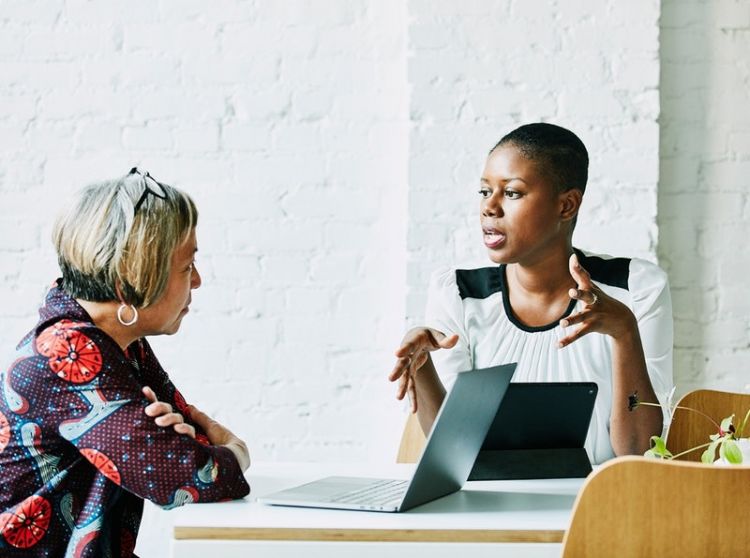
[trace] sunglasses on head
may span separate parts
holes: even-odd
[[[128,175],[137,174],[143,178],[144,188],[145,188],[143,193],[137,202],[134,207],[134,215],[137,214],[140,207],[145,201],[149,194],[161,199],[167,199],[166,191],[163,185],[157,181],[147,172],[142,171],[138,167],[134,167],[129,171]]]

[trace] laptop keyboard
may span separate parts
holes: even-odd
[[[380,506],[388,503],[400,501],[403,497],[408,486],[408,481],[402,480],[382,480],[358,489],[346,492],[334,496],[329,500],[336,503],[355,504],[371,506]]]

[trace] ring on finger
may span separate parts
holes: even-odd
[[[599,298],[596,292],[592,291],[589,291],[593,298],[592,302],[588,305],[595,305],[599,300]]]

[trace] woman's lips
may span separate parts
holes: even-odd
[[[489,231],[485,230],[483,233],[483,239],[486,247],[491,248],[496,248],[500,246],[505,243],[506,237],[504,234],[496,231]]]

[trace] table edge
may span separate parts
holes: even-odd
[[[268,541],[330,541],[353,542],[400,542],[513,543],[562,543],[565,530],[493,530],[481,529],[477,530],[467,529],[342,529],[320,528],[286,528],[268,527],[264,528],[224,527],[176,526],[172,532],[175,540],[245,540]]]

